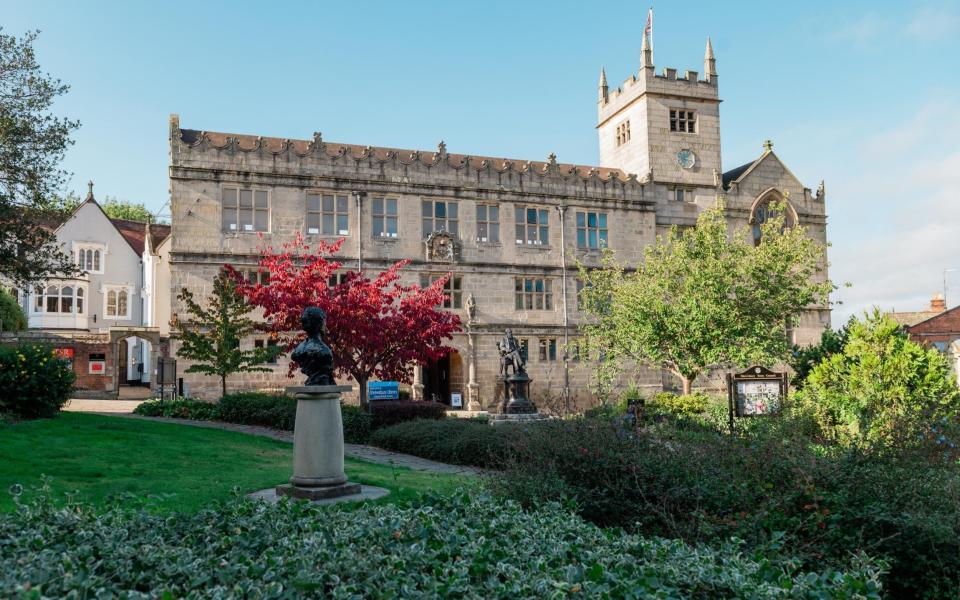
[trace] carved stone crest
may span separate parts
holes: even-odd
[[[425,241],[426,260],[433,262],[444,262],[451,263],[459,260],[460,254],[459,243],[453,235],[443,230],[439,230],[430,234]]]

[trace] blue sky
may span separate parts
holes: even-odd
[[[7,34],[41,29],[36,49],[43,67],[73,86],[56,111],[83,122],[64,166],[74,174],[70,188],[82,194],[92,178],[99,197],[110,195],[160,208],[167,199],[167,126],[169,113],[180,113],[182,127],[306,139],[318,130],[330,141],[426,149],[444,139],[450,151],[544,160],[552,151],[564,162],[597,164],[596,85],[601,65],[614,86],[636,70],[647,4],[632,2],[365,2],[361,3],[169,2],[0,2],[0,23]],[[832,278],[853,285],[836,293],[835,324],[871,305],[902,310],[919,310],[942,285],[943,268],[960,268],[960,82],[956,75],[956,57],[960,55],[960,5],[946,2],[655,2],[654,64],[701,71],[705,38],[711,35],[719,64],[724,169],[756,158],[765,138],[809,188],[826,179]],[[948,303],[960,304],[960,270],[949,274]]]

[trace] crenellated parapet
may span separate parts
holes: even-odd
[[[172,176],[176,177],[176,169],[199,169],[224,173],[232,171],[299,178],[338,178],[436,186],[446,183],[460,187],[522,193],[540,193],[644,202],[644,184],[633,174],[627,174],[618,169],[560,163],[552,153],[546,161],[521,160],[450,153],[442,140],[435,151],[427,151],[355,145],[326,141],[318,131],[311,140],[288,139],[183,129],[179,128],[179,117],[172,115],[170,121],[170,147]]]

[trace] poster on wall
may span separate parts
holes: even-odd
[[[90,353],[88,361],[88,374],[97,375],[105,375],[106,358],[105,354],[101,353]]]
[[[458,392],[451,393],[451,408],[463,408],[462,394]]]

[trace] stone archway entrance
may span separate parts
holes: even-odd
[[[423,377],[424,393],[423,400],[434,400],[446,404],[451,404],[451,393],[461,393],[465,403],[466,396],[463,381],[463,359],[455,349],[442,358],[423,367]]]
[[[142,367],[151,371],[155,362],[155,354],[160,345],[160,336],[158,328],[146,327],[111,327],[109,331],[110,335],[110,344],[112,356],[112,392],[115,396],[119,395],[120,385],[127,383],[128,375],[128,345],[132,342],[132,338],[139,338],[149,343],[152,350],[149,362]]]

